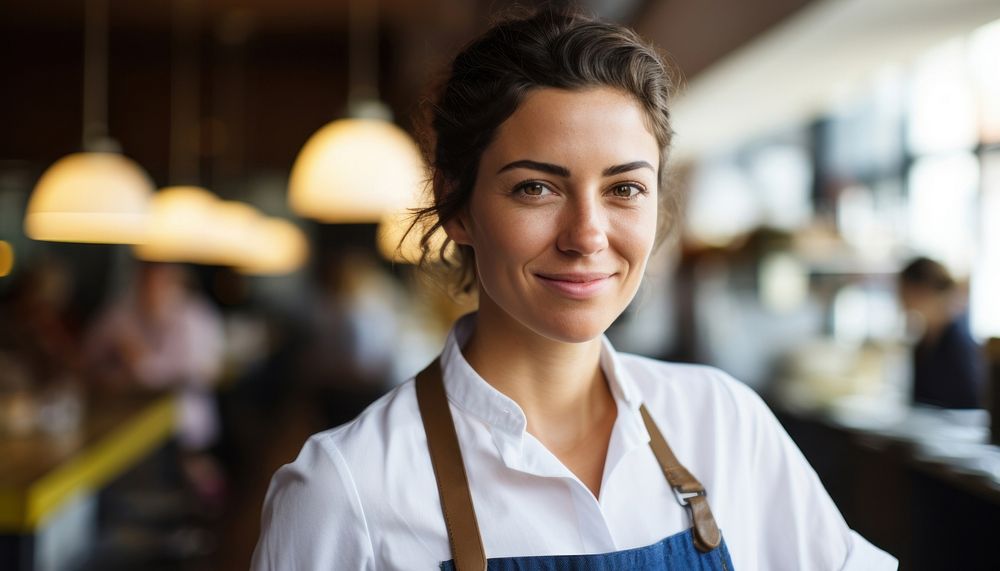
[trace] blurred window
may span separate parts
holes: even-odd
[[[904,198],[902,181],[897,177],[879,179],[873,185],[855,184],[841,190],[837,199],[836,217],[838,232],[862,260],[870,262],[892,263],[900,245],[906,241],[906,202]]]
[[[983,143],[1000,143],[1000,19],[980,28],[970,37],[970,61],[976,90],[979,115],[980,136]]]
[[[762,219],[762,209],[751,180],[740,166],[731,157],[701,163],[697,168],[692,181],[686,219],[688,235],[696,241],[715,246],[724,246],[736,237],[748,232],[758,226]]]
[[[962,38],[948,42],[930,51],[917,62],[910,81],[908,114],[908,146],[912,154],[917,155],[971,149],[978,143],[978,130],[976,122],[976,100],[967,62],[966,42]]]
[[[819,136],[822,150],[819,159],[825,178],[832,181],[853,180],[870,180],[898,174],[902,164],[904,154],[902,132],[905,86],[903,71],[895,67],[886,67],[858,93],[838,105],[831,111],[828,121],[822,124]]]
[[[748,159],[748,173],[757,191],[761,206],[761,215],[763,222],[772,227],[785,230],[793,230],[807,225],[813,214],[811,199],[813,180],[813,169],[811,159],[806,148],[800,145],[780,144],[766,146],[749,154]]]
[[[977,215],[977,199],[979,179],[979,165],[973,153],[964,152],[918,159],[910,169],[908,180],[909,194],[909,246],[919,253],[938,260],[945,264],[958,276],[963,278],[969,275],[976,243]]]
[[[982,190],[979,214],[979,248],[971,283],[971,299],[970,303],[972,332],[979,338],[991,337],[1000,337],[1000,149],[995,149],[984,154],[982,158]]]
[[[833,337],[839,342],[850,344],[858,344],[870,339],[882,339],[894,337],[898,332],[898,305],[893,291],[884,287],[879,287],[875,284],[850,284],[841,288],[834,297],[832,312]]]

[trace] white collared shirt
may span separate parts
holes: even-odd
[[[474,316],[465,316],[453,328],[441,357],[443,374],[487,557],[604,553],[649,545],[690,527],[689,517],[674,497],[650,449],[638,406],[644,403],[682,464],[702,482],[737,570],[895,570],[896,561],[849,529],[812,469],[762,401],[752,390],[713,367],[673,364],[615,352],[605,337],[600,361],[619,411],[612,431],[599,499],[526,429],[526,418],[518,405],[477,375],[460,351],[471,332]],[[452,558],[412,379],[369,406],[355,421],[310,437],[296,460],[276,472],[264,502],[261,536],[252,561],[253,570],[431,570]]]

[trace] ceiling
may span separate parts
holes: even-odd
[[[160,184],[168,177],[171,104],[171,28],[178,2],[186,2],[199,13],[200,131],[202,178],[207,184],[257,168],[286,173],[305,139],[322,125],[343,112],[348,84],[347,57],[348,0],[109,0],[109,123],[111,132],[126,152],[146,167]],[[84,2],[79,0],[18,1],[5,4],[0,34],[7,49],[0,50],[0,75],[10,79],[0,93],[0,119],[8,127],[0,141],[0,160],[39,171],[55,159],[80,147]],[[409,127],[430,80],[443,68],[449,55],[516,4],[513,0],[382,0],[378,7],[380,92],[404,127]],[[808,0],[759,0],[751,7],[739,0],[587,0],[583,9],[631,24],[671,54],[677,67],[689,78],[805,4]]]
[[[675,158],[682,160],[724,150],[733,145],[812,118],[831,108],[836,101],[889,65],[905,65],[936,44],[968,33],[978,27],[1000,18],[1000,3],[995,0],[821,0],[810,4],[719,60],[692,79],[674,109],[674,127],[677,132]]]

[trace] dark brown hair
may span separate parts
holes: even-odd
[[[510,117],[529,93],[542,87],[575,90],[597,87],[614,87],[633,97],[643,110],[648,128],[660,145],[659,184],[660,207],[658,244],[671,226],[674,198],[663,191],[664,167],[672,137],[668,106],[675,84],[661,55],[633,31],[620,25],[598,21],[578,13],[543,9],[528,17],[503,20],[464,48],[455,58],[437,96],[426,109],[424,151],[431,170],[432,205],[416,211],[413,227],[422,227],[422,266],[437,257],[455,275],[457,288],[466,293],[476,284],[473,248],[432,239],[433,234],[467,207],[473,189],[480,159],[501,124]]]
[[[900,285],[919,288],[936,292],[947,292],[953,290],[956,286],[956,282],[944,265],[940,263],[925,257],[918,257],[909,262],[901,271],[899,277]]]

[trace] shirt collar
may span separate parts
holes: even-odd
[[[487,424],[505,461],[509,465],[515,462],[514,456],[519,456],[523,443],[527,422],[523,411],[516,402],[496,389],[482,378],[466,360],[461,350],[470,338],[475,325],[476,313],[470,313],[457,320],[449,334],[440,359],[446,392],[451,403]],[[600,362],[619,410],[619,420],[615,427],[622,426],[628,434],[642,441],[649,441],[638,411],[642,401],[633,381],[625,368],[621,365],[619,357],[607,337],[602,335]]]

